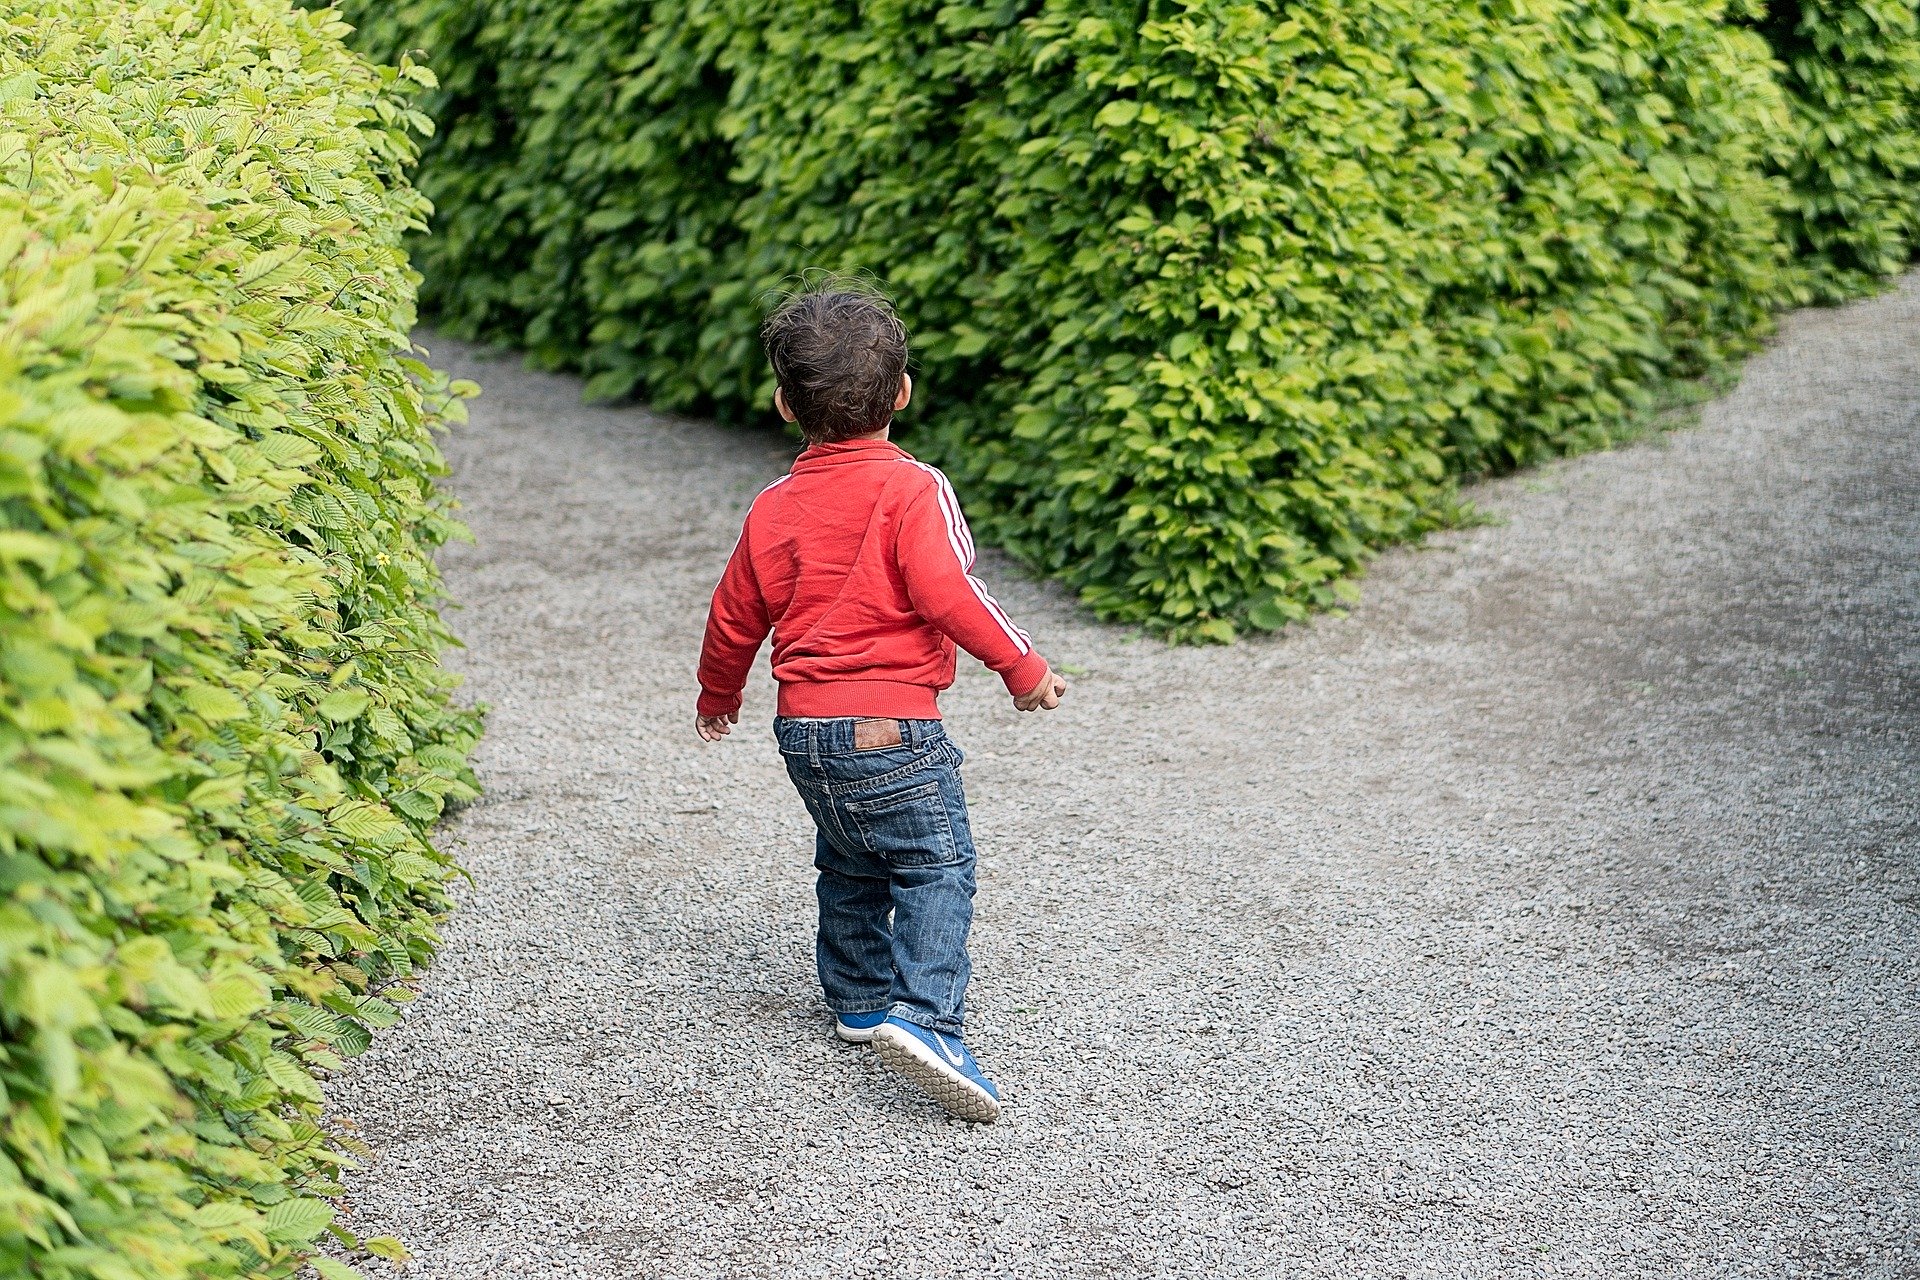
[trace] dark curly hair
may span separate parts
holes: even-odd
[[[889,422],[908,362],[908,333],[887,299],[864,281],[828,275],[782,298],[761,326],[760,338],[788,406],[808,443],[834,442],[875,432]]]

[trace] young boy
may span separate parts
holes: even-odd
[[[768,317],[760,334],[776,377],[775,407],[808,441],[789,473],[759,494],[713,598],[699,668],[698,733],[716,742],[736,723],[749,667],[769,630],[780,699],[774,730],[791,779],[817,825],[818,974],[842,1040],[872,1043],[885,1065],[922,1087],[951,1114],[983,1123],[998,1119],[1000,1097],[962,1041],[975,861],[959,770],[963,755],[942,730],[936,696],[954,681],[957,643],[1000,675],[1020,711],[1055,708],[1067,687],[971,572],[975,550],[956,498],[944,475],[888,441],[891,417],[911,400],[906,330],[885,300],[839,281],[790,297]]]

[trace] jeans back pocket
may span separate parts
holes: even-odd
[[[844,799],[841,806],[868,851],[899,867],[930,867],[951,865],[963,859],[954,831],[942,777],[935,777],[880,796]]]

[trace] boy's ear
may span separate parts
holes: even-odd
[[[901,386],[893,406],[896,412],[905,408],[911,401],[913,386],[910,374],[903,372]]]
[[[782,389],[776,386],[774,397],[774,406],[784,421],[791,423],[796,422],[796,415],[788,405]]]

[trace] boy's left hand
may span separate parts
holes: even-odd
[[[697,716],[697,732],[702,739],[710,742],[717,741],[730,733],[730,725],[738,723],[739,717],[737,712],[722,716]]]

